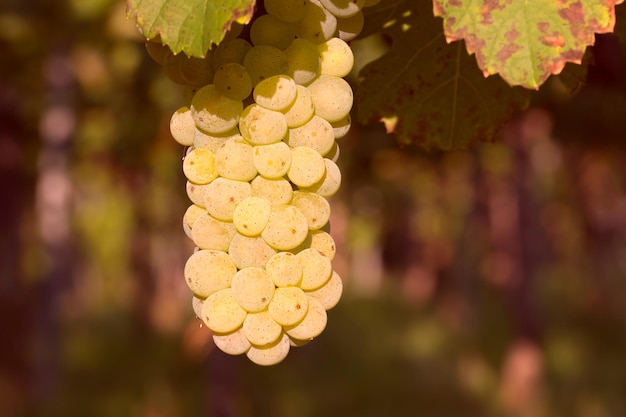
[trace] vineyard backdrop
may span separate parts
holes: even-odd
[[[183,89],[169,81],[145,51],[144,40],[120,0],[5,1],[0,8],[0,303],[0,415],[5,416],[235,416],[401,416],[620,417],[626,415],[626,97],[625,6],[618,6],[615,32],[592,36],[607,27],[614,1],[557,2],[597,12],[594,25],[576,25],[584,65],[567,64],[560,74],[518,83],[532,88],[510,87],[498,74],[485,78],[475,55],[468,55],[464,42],[446,43],[443,19],[434,16],[431,1],[385,0],[373,10],[361,40],[353,41],[357,67],[349,78],[358,98],[352,132],[340,141],[343,188],[332,200],[332,231],[339,249],[334,265],[345,280],[344,299],[329,314],[329,324],[323,335],[273,368],[261,368],[241,358],[226,356],[213,347],[209,333],[194,317],[181,269],[193,248],[183,232],[180,219],[188,204],[181,168],[182,149],[169,135],[169,117],[185,101]],[[434,10],[447,18],[448,37],[458,38],[461,29],[450,24],[453,3],[477,5],[478,1],[438,2]],[[487,70],[505,74],[524,67],[516,64]],[[553,45],[572,40],[548,34]],[[409,85],[392,84],[390,76],[413,83]],[[560,34],[571,22],[554,22]],[[412,84],[425,76],[421,91]]]

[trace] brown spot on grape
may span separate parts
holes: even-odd
[[[231,202],[231,203],[235,201],[234,197],[230,196],[232,197],[229,197],[229,202]]]
[[[291,232],[292,234],[296,234],[297,230],[296,232],[296,229],[292,229]]]

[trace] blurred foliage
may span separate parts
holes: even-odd
[[[411,148],[401,149],[378,127],[357,125],[340,143],[343,187],[333,201],[332,231],[339,251],[334,263],[346,283],[344,300],[330,313],[327,331],[307,346],[293,350],[284,362],[272,368],[259,368],[243,358],[227,357],[212,346],[210,335],[192,315],[190,297],[181,270],[193,248],[181,229],[182,216],[188,204],[181,167],[182,149],[168,136],[169,115],[185,101],[182,88],[171,83],[147,54],[120,1],[9,2],[0,9],[0,108],[0,189],[4,200],[0,228],[0,415],[46,417],[129,415],[138,417],[213,416],[401,416],[620,417],[626,414],[626,156],[619,142],[598,136],[576,141],[560,126],[600,119],[592,107],[579,114],[546,92],[548,113],[537,108],[516,118],[503,130],[501,142],[449,153],[428,153]]]

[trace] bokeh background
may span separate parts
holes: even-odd
[[[307,417],[312,416],[545,417],[622,417],[626,415],[626,99],[624,53],[617,37],[603,36],[593,58],[587,84],[571,99],[554,79],[537,94],[537,105],[514,118],[504,128],[499,142],[445,154],[398,147],[380,126],[356,126],[340,143],[344,186],[332,200],[332,233],[339,249],[334,265],[346,283],[343,301],[331,312],[324,334],[303,348],[293,349],[284,363],[268,368],[254,366],[246,358],[226,356],[212,345],[210,334],[192,314],[190,293],[182,277],[183,264],[193,249],[182,229],[182,216],[188,204],[181,167],[183,150],[169,135],[169,117],[185,100],[185,95],[148,56],[134,24],[126,20],[123,0],[5,0],[0,7],[0,415],[6,417],[130,416],[135,417]],[[370,53],[379,40],[360,50]]]

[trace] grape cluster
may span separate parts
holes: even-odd
[[[192,86],[193,92],[189,106],[179,108],[171,117],[170,130],[175,140],[188,148],[182,165],[187,181],[187,193],[192,203],[183,217],[183,229],[197,247],[185,265],[184,276],[193,294],[193,310],[212,332],[216,347],[232,355],[246,354],[251,361],[260,365],[272,365],[284,360],[291,346],[301,346],[320,334],[327,324],[327,311],[338,303],[342,292],[342,280],[330,265],[335,253],[335,244],[329,232],[330,205],[326,199],[336,193],[341,183],[341,175],[336,162],[340,151],[335,141],[348,133],[353,96],[350,85],[343,79],[352,69],[354,58],[347,42],[359,33],[363,25],[362,7],[377,2],[364,0],[266,0],[244,34],[237,28],[202,60],[173,55],[156,42],[148,43],[148,52],[163,65],[172,80]]]

